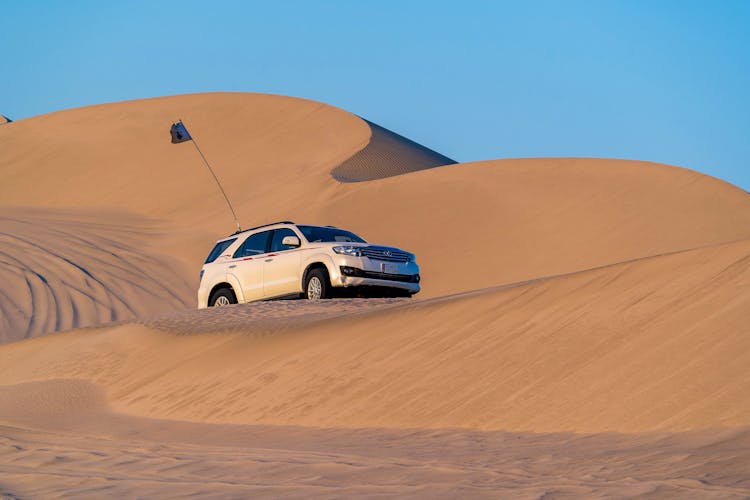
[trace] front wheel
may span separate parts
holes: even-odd
[[[331,290],[331,286],[326,272],[320,268],[316,268],[309,272],[305,288],[305,298],[312,300],[326,299],[330,298]]]
[[[213,293],[210,299],[209,304],[210,307],[219,307],[237,303],[236,297],[234,293],[231,289],[226,288],[222,288]]]

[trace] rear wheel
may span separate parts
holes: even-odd
[[[322,268],[317,268],[309,271],[305,286],[305,298],[312,300],[326,299],[331,297],[331,286],[326,272]]]
[[[209,307],[219,307],[237,303],[236,297],[234,293],[231,289],[226,288],[222,288],[214,292],[211,297],[209,303]]]

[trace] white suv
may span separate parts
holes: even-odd
[[[274,298],[301,296],[311,299],[330,298],[337,292],[359,290],[393,296],[411,296],[420,291],[420,277],[414,254],[396,248],[367,244],[363,239],[351,232],[330,226],[299,225],[289,221],[283,221],[242,231],[218,241],[208,256],[200,273],[201,278],[198,293],[198,307],[202,308]]]

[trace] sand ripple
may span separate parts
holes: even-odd
[[[750,496],[750,477],[746,465],[750,459],[750,432],[746,429],[678,434],[638,435],[596,434],[588,435],[503,433],[454,430],[321,429],[259,426],[219,426],[101,416],[84,422],[90,428],[89,435],[63,434],[0,426],[0,498],[72,496],[78,498],[154,498],[191,496],[201,498],[349,498],[353,497],[444,498],[556,498],[649,497],[741,499]],[[103,430],[106,437],[91,435]]]
[[[0,227],[0,343],[57,331],[137,318],[192,305],[194,292],[171,261],[149,251],[149,242],[159,236],[143,219],[113,215],[105,223],[91,214],[84,215],[72,211],[29,209],[12,209],[3,206]]]
[[[288,329],[345,316],[384,309],[390,307],[412,303],[414,299],[400,298],[374,298],[372,299],[341,299],[314,301],[302,300],[282,300],[255,302],[202,310],[192,309],[162,314],[139,321],[139,323],[149,327],[182,335],[236,331],[257,333],[271,329]]]

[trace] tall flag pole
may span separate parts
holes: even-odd
[[[188,131],[182,120],[179,120],[172,124],[170,131],[172,144],[176,144],[188,141],[192,142],[199,154],[203,162],[211,174],[225,199],[234,219],[238,232],[242,231],[234,209],[218,178],[203,154],[196,141],[192,137]]]

